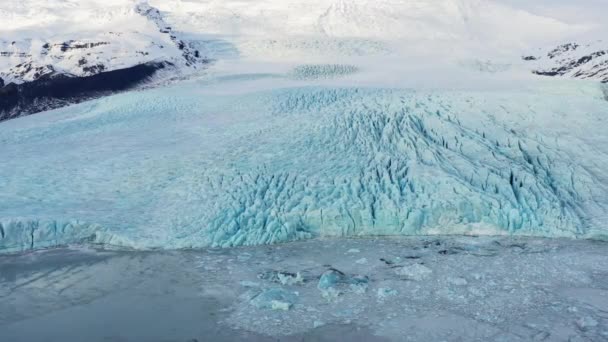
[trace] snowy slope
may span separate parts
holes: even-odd
[[[7,0],[3,2],[0,8],[0,17],[3,24],[0,30],[0,76],[6,83],[32,81],[47,73],[65,73],[77,76],[86,76],[105,71],[125,68],[152,61],[167,61],[179,65],[194,67],[205,59],[196,50],[180,39],[156,9],[144,3],[138,3],[131,1],[56,1],[52,2]]]
[[[581,63],[571,57],[556,59],[538,59],[534,65],[519,65],[522,51],[564,40],[577,41],[598,30],[598,25],[588,20],[569,21],[502,0],[311,0],[212,1],[152,0],[89,0],[77,1],[7,0],[0,4],[0,84],[30,84],[0,89],[0,121],[147,85],[159,85],[165,81],[199,76],[206,71],[211,60],[231,60],[258,61],[279,65],[286,63],[346,63],[385,66],[384,57],[412,65],[420,63],[434,64],[440,68],[479,68],[491,71],[532,71],[541,75],[554,75],[605,80],[605,67],[601,59],[590,69],[585,65],[572,70],[572,65]],[[125,83],[109,86],[102,83],[109,77],[89,78],[112,71],[111,79],[124,79]],[[54,80],[55,76],[85,79],[81,81]],[[143,67],[148,73],[133,72],[133,67]]]
[[[598,84],[556,81],[520,90],[466,91],[419,91],[373,88],[315,87],[276,87],[281,81],[266,75],[249,76],[249,80],[227,79],[213,81],[214,86],[205,91],[205,84],[186,84],[163,89],[120,95],[1,124],[0,211],[3,251],[11,251],[85,241],[140,248],[155,247],[228,246],[272,243],[323,236],[356,236],[402,234],[513,234],[578,237],[601,237],[606,235],[608,137],[604,132],[608,109]],[[267,80],[276,85],[267,91],[247,90],[268,87]]]
[[[5,83],[31,81],[46,73],[55,72],[84,76],[152,61],[168,61],[183,67],[196,67],[197,62],[225,55],[232,45],[237,55],[261,59],[293,57],[302,59],[322,55],[345,56],[384,53],[411,54],[420,49],[437,55],[451,49],[450,54],[462,53],[476,46],[473,55],[487,49],[517,49],[582,33],[587,29],[584,23],[568,23],[508,6],[492,0],[384,0],[380,1],[360,0],[215,1],[154,0],[147,2],[132,0],[94,0],[74,1],[6,0],[0,6],[0,76]]]
[[[489,47],[506,49],[521,48],[537,42],[562,38],[584,32],[587,28],[584,23],[565,23],[549,17],[538,15],[491,0],[379,0],[313,0],[309,1],[293,0],[280,1],[272,0],[255,1],[158,1],[153,3],[168,14],[171,21],[176,22],[187,32],[205,32],[220,36],[233,43],[243,56],[265,59],[272,58],[293,58],[327,56],[355,56],[392,53],[419,53],[413,50],[431,50],[435,54],[442,54],[447,50],[467,50],[473,43],[480,52]]]
[[[172,1],[154,2],[161,9],[171,12],[171,17],[179,20],[189,31],[200,31],[221,34],[229,33],[246,36],[315,36],[372,38],[386,41],[406,39],[424,40],[443,39],[496,38],[497,35],[504,35],[502,42],[506,45],[510,40],[529,41],[547,35],[555,37],[565,34],[567,30],[583,29],[577,25],[568,25],[557,20],[536,15],[489,0],[411,0],[407,1],[393,0],[372,1],[368,0],[332,0],[328,1],[314,0],[309,1],[291,0],[282,1],[270,0],[259,1]],[[533,26],[536,32],[530,32]]]
[[[547,52],[538,50],[536,55],[525,56],[524,60],[529,61],[534,69],[534,73],[544,76],[556,76],[585,79],[598,80],[604,83],[608,83],[608,44],[604,41],[599,40],[594,42],[586,44],[570,43],[561,45],[554,48]]]

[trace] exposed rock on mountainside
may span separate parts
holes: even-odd
[[[159,70],[174,67],[172,63],[163,62],[159,63],[147,63],[134,66],[129,68],[98,73],[90,76],[76,77],[63,74],[45,74],[33,81],[20,84],[10,83],[0,89],[0,121],[24,115],[61,107],[70,104],[78,103],[87,100],[99,97],[115,92],[127,90],[147,81]]]
[[[524,61],[529,61],[535,64],[533,71],[536,75],[556,77],[556,76],[586,79],[598,80],[604,83],[608,83],[608,46],[601,41],[597,41],[592,43],[583,45],[576,43],[570,43],[561,45],[547,52],[537,56],[533,55],[523,57]]]
[[[135,79],[123,78],[123,90],[149,80],[151,75],[141,78],[127,70],[140,66],[134,70],[148,70],[150,65],[171,65],[173,73],[162,76],[181,78],[205,69],[211,60],[227,60],[233,57],[239,61],[295,65],[291,78],[300,81],[328,79],[325,75],[349,76],[372,69],[399,69],[404,65],[430,64],[435,69],[444,68],[459,72],[463,68],[485,73],[509,73],[522,51],[557,39],[579,41],[585,25],[570,23],[497,0],[261,0],[253,2],[233,0],[219,1],[193,0],[83,0],[76,2],[69,0],[3,0],[0,6],[0,96],[0,119],[12,118],[81,101],[113,92],[116,85],[96,85],[94,90],[73,89],[69,94],[65,84],[79,84],[74,80],[116,71],[124,77],[135,75]],[[608,81],[608,51],[600,41],[586,46],[572,43],[524,57],[524,73],[532,69],[536,75],[570,77]],[[57,91],[47,91],[55,81],[61,84],[61,96],[57,98]],[[444,71],[423,75],[424,79],[450,74]],[[386,65],[384,59],[398,57],[399,65]],[[330,69],[318,69],[316,65],[327,65]],[[154,81],[161,80],[155,72]],[[36,84],[22,86],[30,81]]]
[[[133,26],[115,28],[110,24],[109,31],[80,33],[74,32],[47,37],[25,37],[9,41],[0,41],[0,120],[3,120],[59,107],[119,91],[127,90],[150,80],[157,70],[171,67],[174,73],[188,74],[206,66],[210,60],[205,56],[189,41],[176,32],[165,22],[161,12],[146,3],[141,3],[123,11]],[[109,7],[107,15],[113,14],[113,9]],[[109,24],[116,19],[111,17]]]

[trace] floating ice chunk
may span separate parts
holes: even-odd
[[[367,284],[363,284],[355,285],[354,284],[350,286],[350,287],[353,293],[363,295],[361,294],[365,294],[367,291],[368,286]]]
[[[350,249],[346,252],[350,254],[360,253],[360,250],[358,249]]]
[[[280,310],[287,311],[291,308],[292,304],[287,302],[282,301],[272,300],[271,303],[271,309],[274,310]]]
[[[576,323],[577,327],[582,331],[587,331],[599,325],[598,321],[591,317],[587,316],[586,317],[582,317],[577,320]]]
[[[485,297],[486,295],[485,291],[479,288],[475,287],[470,287],[467,289],[470,294],[477,297]]]
[[[338,270],[334,269],[330,269],[322,274],[317,287],[322,292],[322,296],[329,301],[334,301],[345,291],[351,290],[350,291],[357,294],[363,294],[367,291],[369,280],[367,276],[349,276]]]
[[[456,286],[464,286],[468,285],[468,281],[464,278],[458,277],[452,277],[448,278],[448,283],[449,283]]]
[[[369,279],[367,276],[363,276],[357,275],[359,276],[356,276],[349,278],[349,283],[352,285],[356,285],[367,284],[369,283]]]
[[[260,284],[256,282],[248,281],[240,281],[239,284],[244,287],[249,288],[260,287]]]
[[[396,296],[398,295],[398,291],[391,288],[379,288],[377,291],[377,297],[379,301],[383,301],[388,298],[391,297]]]
[[[364,265],[368,263],[368,259],[366,258],[360,258],[362,259],[358,259],[358,260],[354,262],[357,264]]]
[[[473,273],[472,275],[473,279],[477,280],[478,281],[483,280],[485,278],[483,274],[477,273]]]
[[[284,310],[289,310],[294,304],[297,300],[298,294],[294,292],[291,292],[281,288],[272,288],[262,292],[250,300],[250,304],[256,307],[261,309]]]
[[[270,270],[272,271],[267,271],[260,274],[258,276],[259,279],[267,280],[272,282],[279,283],[283,285],[291,285],[300,284],[304,282],[303,276],[299,273],[292,273],[288,272],[278,271]]]
[[[349,276],[342,272],[338,270],[332,268],[323,273],[319,281],[317,288],[322,291],[330,288],[334,288],[347,285],[354,286],[360,286],[367,285],[369,281],[368,277],[359,275],[355,276]]]
[[[432,270],[429,268],[421,264],[415,264],[401,267],[395,269],[395,273],[400,276],[410,280],[420,281],[426,278],[432,274]]]
[[[351,291],[356,294],[363,294],[367,291],[369,284],[369,278],[365,276],[356,276],[349,279],[349,286]]]
[[[317,288],[322,291],[327,290],[331,288],[335,288],[337,286],[346,282],[347,276],[342,272],[338,270],[334,269],[330,269],[323,273],[319,281]]]
[[[278,273],[277,275],[280,283],[284,285],[290,285],[301,284],[305,281],[304,280],[300,272],[299,272],[294,275],[289,273]]]
[[[242,262],[244,261],[248,261],[253,256],[249,253],[242,253],[237,256],[237,259]]]
[[[341,291],[333,287],[332,287],[322,290],[322,297],[328,301],[329,302],[337,302],[339,297],[342,293]]]
[[[313,328],[318,328],[325,325],[326,324],[322,321],[316,321],[316,319],[313,323]]]
[[[385,263],[385,264],[390,266],[393,265],[398,264],[402,262],[402,259],[399,257],[395,257],[397,258],[391,259],[382,258],[379,260]]]

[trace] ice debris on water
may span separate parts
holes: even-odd
[[[317,286],[318,290],[328,290],[329,288],[333,288],[337,286],[346,282],[347,276],[342,272],[333,268],[328,270],[322,274]]]
[[[597,320],[596,321],[593,317],[587,316],[586,317],[582,317],[577,320],[576,323],[577,327],[582,331],[587,331],[595,327],[599,324]]]
[[[342,293],[343,292],[333,287],[331,287],[321,291],[321,296],[329,302],[337,302],[339,299],[339,297]]]
[[[252,255],[249,253],[242,253],[237,256],[237,260],[242,262],[247,261],[250,259],[251,259]]]
[[[429,268],[421,264],[411,264],[413,265],[403,266],[395,269],[394,273],[408,280],[420,281],[425,279],[432,274],[432,270]]]
[[[336,269],[331,268],[321,275],[317,288],[322,292],[322,296],[330,301],[335,300],[338,296],[347,291],[357,294],[363,294],[366,292],[369,285],[369,278],[361,275],[350,276]]]
[[[244,287],[249,288],[261,287],[260,286],[260,284],[256,282],[248,281],[240,281],[239,284]]]
[[[304,282],[304,278],[302,276],[300,272],[299,272],[295,274],[296,275],[283,273],[278,273],[278,278],[280,283],[284,285],[291,285],[300,284]]]
[[[287,311],[296,303],[298,298],[298,293],[289,291],[282,288],[272,288],[263,291],[254,297],[250,300],[250,304],[260,309],[264,309],[281,310]]]
[[[267,271],[259,274],[258,277],[260,279],[282,284],[283,285],[291,285],[302,284],[304,281],[304,279],[300,272],[294,273],[281,271],[277,271],[271,270],[272,271]]]
[[[362,258],[355,261],[356,264],[364,265],[368,263],[368,259],[366,258]]]
[[[448,283],[452,284],[450,285],[461,286],[465,286],[469,283],[468,282],[465,278],[459,277],[449,277],[448,279]]]
[[[391,266],[399,264],[403,261],[402,260],[400,257],[397,257],[393,259],[381,258],[380,261],[384,262],[386,265]]]
[[[330,288],[335,288],[343,286],[350,285],[360,286],[368,283],[369,279],[365,276],[355,275],[357,276],[349,276],[342,272],[336,269],[332,268],[322,274],[318,283],[317,288],[320,290],[326,290]]]
[[[379,288],[377,291],[377,297],[379,301],[383,301],[390,297],[393,297],[398,295],[398,291],[391,288]]]
[[[486,277],[482,274],[478,273],[474,273],[470,275],[474,278],[472,279],[474,279],[478,281],[482,280]]]
[[[352,283],[349,286],[351,291],[356,294],[362,294],[366,293],[369,285],[367,279],[365,278],[361,278],[361,281]]]

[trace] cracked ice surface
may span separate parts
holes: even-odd
[[[608,110],[598,85],[562,82],[557,86],[494,91],[416,91],[379,88],[293,87],[214,93],[192,82],[167,88],[119,95],[0,124],[0,250],[7,252],[86,242],[137,248],[173,248],[254,245],[330,236],[461,234],[512,234],[559,237],[606,237],[606,207],[608,203],[608,137],[605,133]]]

